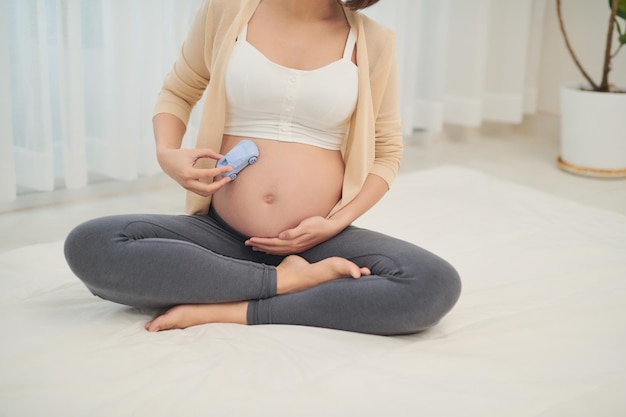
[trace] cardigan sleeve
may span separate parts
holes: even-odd
[[[169,73],[165,77],[154,111],[154,115],[161,113],[168,113],[176,116],[187,125],[192,109],[201,98],[210,79],[210,74],[206,58],[212,56],[207,49],[211,43],[206,40],[207,16],[211,0],[204,0],[194,19],[193,23],[181,48],[180,54]]]
[[[372,87],[372,97],[380,97],[380,104],[378,109],[373,109],[376,115],[375,124],[375,140],[374,161],[369,172],[382,177],[390,187],[400,167],[403,147],[401,121],[399,116],[398,81],[397,59],[395,49],[395,34],[388,38],[391,45],[387,45],[388,57],[387,73],[374,81]]]

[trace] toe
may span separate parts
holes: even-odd
[[[361,274],[361,270],[360,269],[357,265],[353,264],[352,264],[350,265],[349,266],[349,272],[351,277],[356,279],[360,278]]]
[[[157,321],[157,319],[153,319],[155,320],[150,321],[145,325],[145,329],[150,332],[155,332],[159,331],[159,329],[156,323]]]

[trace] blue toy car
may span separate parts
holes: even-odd
[[[221,174],[222,177],[229,177],[234,181],[239,173],[248,165],[256,163],[258,158],[259,152],[257,146],[253,141],[246,139],[242,140],[234,147],[222,158],[217,163],[215,167],[230,166],[234,169],[232,171]]]

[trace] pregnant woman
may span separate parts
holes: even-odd
[[[204,0],[172,71],[166,77],[153,117],[158,160],[164,171],[188,191],[187,215],[121,215],[92,220],[76,227],[65,241],[67,263],[95,296],[131,306],[164,309],[163,313],[145,325],[150,332],[217,322],[249,324],[295,324],[385,335],[415,333],[436,324],[455,304],[460,294],[460,281],[455,269],[439,257],[413,244],[350,225],[385,195],[398,170],[403,146],[397,104],[397,76],[393,33],[357,12],[378,0]],[[239,172],[235,180],[222,176],[230,167],[215,167],[216,161],[243,140],[252,140],[259,149],[258,161]],[[205,99],[196,149],[180,149],[191,110],[204,94]]]

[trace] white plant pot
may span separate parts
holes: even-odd
[[[563,86],[561,90],[561,152],[558,162],[559,167],[569,172],[583,175],[603,177],[626,177],[626,93],[602,93],[582,90],[577,87]]]

